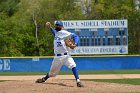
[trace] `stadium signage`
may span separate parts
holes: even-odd
[[[88,20],[84,21],[63,21],[64,25],[64,27],[68,29],[69,28],[105,28],[109,27],[113,28],[120,27],[127,27],[127,20]]]
[[[64,25],[64,29],[70,31],[68,32],[76,33],[79,37],[80,38],[79,43],[77,48],[73,50],[71,50],[71,54],[74,55],[80,54],[78,55],[85,54],[128,54],[128,23],[126,19],[123,20],[65,20],[63,21]]]
[[[1,70],[4,71],[10,70],[10,59],[0,59],[0,72]]]
[[[71,51],[72,54],[115,54],[113,53],[122,54],[127,54],[128,53],[128,49],[127,51],[128,47],[126,46],[121,46],[123,47],[117,46],[119,47],[78,47]]]

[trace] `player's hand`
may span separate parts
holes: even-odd
[[[51,28],[52,27],[50,22],[46,22],[46,26],[49,28]]]
[[[73,49],[77,46],[73,44],[69,47],[72,49]]]

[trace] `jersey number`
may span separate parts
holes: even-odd
[[[62,45],[62,43],[61,42],[57,42],[57,47],[61,47]]]

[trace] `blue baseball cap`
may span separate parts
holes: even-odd
[[[56,22],[55,20],[55,25],[58,25],[63,26],[63,22],[58,20]]]

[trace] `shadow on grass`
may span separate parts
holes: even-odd
[[[0,80],[0,82],[4,82],[8,80]]]

